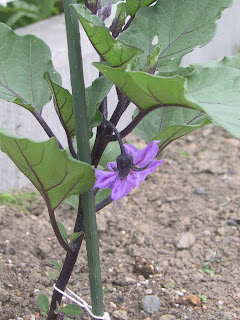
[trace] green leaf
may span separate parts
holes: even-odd
[[[71,243],[72,243],[84,233],[82,232],[75,232],[70,235],[70,239]]]
[[[154,140],[162,140],[159,144],[160,148],[168,143],[181,137],[193,131],[206,125],[211,123],[205,114],[200,115],[199,111],[182,108],[176,108],[163,108],[153,111],[143,118],[139,124],[135,129],[135,132],[143,139],[148,143]]]
[[[172,77],[162,77],[155,75],[151,75],[140,71],[134,72],[129,69],[119,68],[112,68],[100,63],[93,64],[123,91],[129,97],[131,101],[137,105],[140,110],[146,110],[150,108],[179,107],[190,108],[205,112],[210,120],[216,125],[221,126],[238,138],[240,137],[240,110],[239,106],[240,96],[240,70],[231,66],[237,64],[237,59],[235,56],[233,63],[230,57],[225,62],[226,66],[230,66],[229,68],[221,66],[222,62],[213,67],[205,67],[204,64],[198,64],[180,73],[188,75],[185,77],[176,75]],[[240,59],[240,54],[237,58]]]
[[[102,116],[98,110],[98,108],[100,105],[105,96],[107,96],[113,85],[114,84],[105,77],[106,76],[102,76],[95,79],[92,83],[92,85],[87,88],[86,89],[86,105],[87,109],[88,125],[90,133],[90,138],[92,135],[92,128],[98,126],[102,121]]]
[[[24,138],[19,137],[10,133],[0,126],[0,147],[11,159],[22,172],[24,174],[29,178],[46,201],[48,207],[54,210],[63,200],[72,195],[77,194],[83,194],[92,188],[95,178],[94,170],[87,164],[76,160],[67,154],[66,150],[60,150],[55,137],[43,142],[37,142]]]
[[[126,5],[127,13],[133,17],[135,15],[139,8],[148,6],[157,0],[126,0]]]
[[[72,196],[71,196],[64,200],[63,203],[65,203],[73,207],[76,212],[78,211],[79,200],[79,196],[75,195],[74,195]]]
[[[163,71],[172,71],[178,67],[183,56],[197,47],[205,45],[211,41],[215,35],[217,26],[216,22],[221,16],[223,10],[232,5],[233,0],[193,0],[189,1],[183,0],[173,0],[171,1],[159,1],[153,6],[139,9],[137,14],[128,29],[119,36],[118,40],[122,41],[126,44],[135,46],[143,50],[144,54],[139,58],[141,68],[144,68],[147,61],[147,56],[152,53],[156,45],[160,45],[161,49],[159,56],[158,70]],[[151,44],[156,39],[158,43]],[[131,2],[140,2],[138,1]]]
[[[112,189],[107,188],[105,189],[99,189],[99,190],[96,196],[96,204],[100,202],[110,195],[112,190]]]
[[[40,310],[44,312],[47,312],[49,308],[49,303],[48,298],[47,296],[43,294],[39,294],[37,297],[37,304]]]
[[[72,96],[67,89],[62,88],[61,86],[56,83],[52,81],[48,73],[45,73],[44,78],[50,85],[53,97],[55,109],[66,132],[68,134],[71,136],[75,136],[75,124],[72,105]],[[86,102],[88,122],[89,131],[90,137],[92,134],[92,128],[99,125],[102,121],[102,117],[100,113],[97,109],[101,103],[103,99],[108,93],[113,85],[105,76],[100,77],[93,81],[92,85],[86,88]]]
[[[73,6],[82,25],[91,42],[95,49],[103,60],[109,63],[113,67],[122,66],[130,63],[135,61],[138,56],[143,52],[143,51],[130,45],[126,45],[120,41],[113,39],[108,29],[98,16],[92,15],[90,11],[85,8],[81,5],[73,5]]]
[[[231,65],[232,58],[228,57],[228,64],[226,60],[226,67],[221,67],[221,62],[214,67],[206,67],[202,64],[195,65],[195,70],[189,75],[186,88],[186,94],[187,98],[193,100],[208,116],[212,120],[214,124],[222,127],[228,131],[237,138],[240,138],[240,109],[239,105],[240,97],[240,70],[232,67],[227,68],[228,65]],[[240,54],[237,58],[240,59]]]
[[[68,305],[67,305],[63,308],[61,310],[66,316],[70,317],[79,316],[83,314],[83,311],[81,307],[75,304],[70,304]]]
[[[112,33],[112,35],[115,39],[122,31],[122,27],[124,26],[127,15],[126,12],[126,4],[124,3],[118,3],[116,11],[115,16],[111,25],[109,29]]]
[[[54,266],[55,266],[56,269],[60,272],[61,272],[62,268],[60,264],[58,264],[60,263],[55,260],[51,259],[49,259],[48,262]]]
[[[43,41],[32,35],[18,36],[7,26],[1,23],[0,24],[0,98],[4,100],[16,103],[32,112],[36,111],[40,112],[43,106],[51,100],[51,92],[46,82],[43,78],[44,72],[49,72],[52,79],[58,83],[61,83],[61,77],[55,70],[52,64],[51,57],[51,53],[49,48]]]
[[[109,162],[116,161],[117,156],[121,153],[119,145],[117,141],[113,141],[115,142],[110,142],[107,146],[100,160],[99,165],[100,166],[104,169],[103,170],[107,168],[107,163]]]
[[[177,106],[178,105],[183,106],[187,105],[190,107],[194,108],[195,104],[184,97],[184,88],[186,79],[180,76],[176,76],[168,78],[156,76],[140,71],[131,71],[130,68],[126,69],[124,67],[120,68],[112,68],[101,63],[94,63],[94,66],[107,77],[129,97],[131,101],[137,105],[139,109],[146,110],[150,108],[156,107],[162,104],[165,105]]]
[[[57,221],[57,225],[59,230],[61,234],[63,239],[67,242],[67,238],[68,238],[67,232],[64,225],[59,221],[57,219],[56,223]]]

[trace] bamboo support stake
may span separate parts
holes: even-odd
[[[75,0],[63,0],[67,35],[69,60],[70,68],[73,103],[73,107],[75,122],[75,129],[77,141],[77,151],[78,159],[91,164],[91,159],[88,132],[87,116],[85,96],[85,89],[83,73],[80,41],[79,24],[77,17],[71,5],[78,2]],[[103,294],[101,278],[101,274],[97,228],[96,220],[95,201],[93,191],[90,191],[83,195],[82,196],[82,200],[84,221],[84,225],[86,242],[88,261],[91,297],[93,314],[97,316],[102,316],[104,313],[103,300]]]

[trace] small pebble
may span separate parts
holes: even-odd
[[[141,305],[143,310],[148,313],[151,314],[158,312],[158,311],[160,307],[160,299],[155,295],[147,295],[149,296],[145,296],[142,298]]]
[[[151,289],[147,289],[146,288],[145,293],[149,295],[153,293],[153,290]]]
[[[126,320],[128,319],[127,315],[127,311],[123,310],[115,310],[113,313],[114,318],[118,320]]]
[[[198,186],[200,187],[196,187],[194,191],[194,194],[199,195],[205,194],[206,192],[204,187]]]
[[[158,320],[175,320],[176,319],[175,316],[168,314],[164,315]]]
[[[177,249],[190,249],[193,245],[195,242],[195,238],[194,234],[190,232],[186,232],[181,235],[179,240],[177,241],[176,245]]]

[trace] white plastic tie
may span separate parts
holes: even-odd
[[[74,292],[67,288],[65,289],[70,293],[68,294],[57,288],[55,284],[53,286],[54,290],[58,291],[60,293],[65,297],[81,307],[87,311],[92,318],[100,320],[111,320],[110,317],[109,313],[106,312],[105,311],[103,316],[97,316],[92,313],[92,307],[85,301],[80,297],[74,293]]]

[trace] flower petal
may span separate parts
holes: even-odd
[[[124,144],[125,151],[129,154],[132,155],[133,159],[135,158],[139,151],[139,149],[132,145]]]
[[[159,148],[158,147],[158,143],[162,140],[155,140],[157,141],[152,141],[146,148],[142,150],[138,150],[138,151],[133,158],[133,160],[134,164],[138,166],[143,167],[147,165],[154,160],[158,152]]]
[[[138,171],[134,173],[139,176],[138,177],[138,178],[140,182],[142,182],[146,179],[147,175],[153,173],[157,168],[158,167],[162,164],[163,164],[164,160],[158,160],[160,161],[155,161],[151,162],[145,170],[141,171]]]
[[[117,200],[122,198],[127,195],[127,194],[131,192],[132,188],[131,189],[131,184],[128,182],[126,178],[125,179],[121,179],[117,178],[114,185],[112,189],[111,197],[116,205],[117,201]]]
[[[97,179],[92,189],[97,188],[103,189],[107,188],[111,188],[113,187],[118,176],[118,173],[115,172],[103,171],[95,169],[95,174]]]

